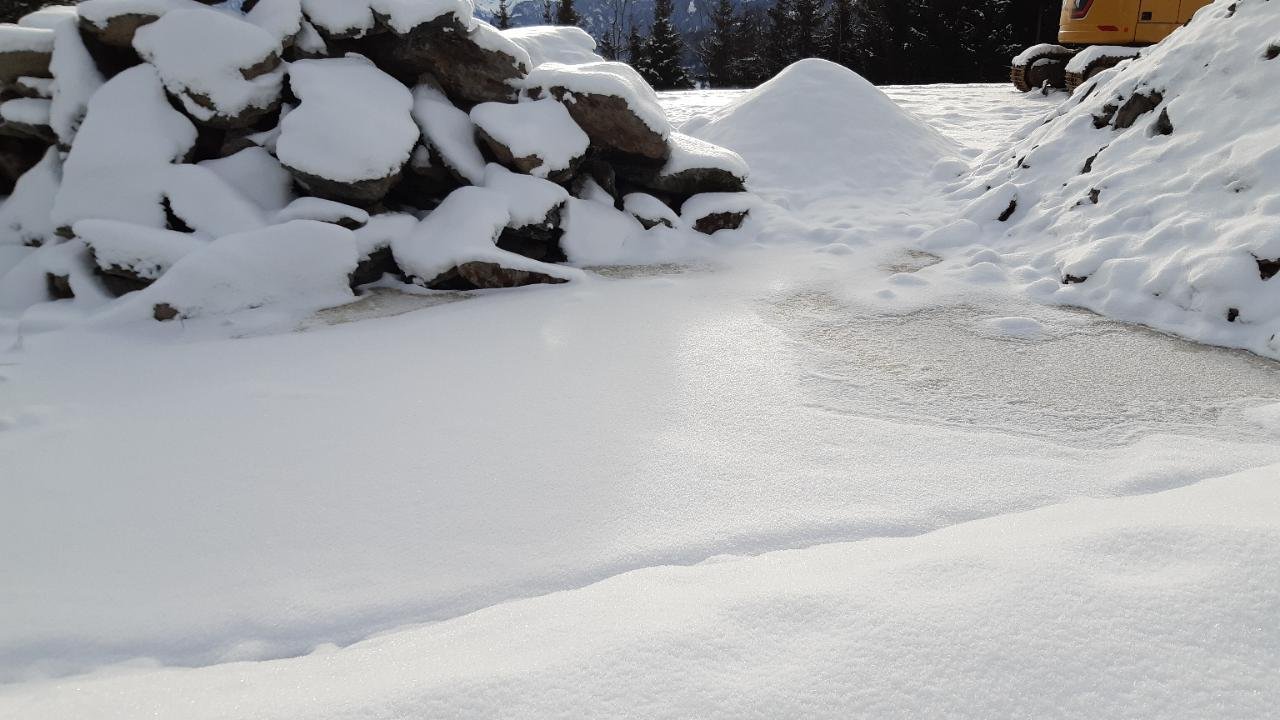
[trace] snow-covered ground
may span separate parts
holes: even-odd
[[[1061,101],[990,85],[887,88],[888,96],[924,121],[900,130],[920,157],[904,157],[881,188],[858,183],[872,174],[838,147],[780,158],[742,147],[763,205],[758,242],[673,265],[603,268],[580,283],[483,294],[455,302],[381,294],[311,319],[299,333],[163,326],[147,335],[82,330],[8,338],[0,362],[0,477],[0,716],[28,718],[773,717],[1264,717],[1280,700],[1280,374],[1273,362],[1034,302],[1007,289],[1022,270],[991,251],[958,251],[945,258],[911,249],[959,211],[946,194],[969,157],[993,147]],[[741,129],[716,121],[730,94],[699,92],[662,97],[674,124],[727,136]],[[813,121],[878,121],[853,84],[847,113]],[[773,108],[752,108],[764,127]]]

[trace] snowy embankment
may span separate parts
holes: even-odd
[[[1208,343],[1246,349],[1280,359],[1280,155],[1280,95],[1274,91],[1280,72],[1280,5],[1265,0],[1219,1],[1199,12],[1193,22],[1138,58],[1097,76],[1042,122],[1027,127],[1013,143],[985,156],[956,196],[971,200],[962,218],[923,240],[923,247],[951,253],[955,247],[994,248],[1009,266],[1028,270],[1012,280],[1040,300],[1086,307],[1114,318],[1141,323]]]

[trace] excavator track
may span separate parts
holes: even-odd
[[[1132,56],[1108,56],[1100,57],[1090,62],[1081,72],[1065,72],[1065,83],[1067,90],[1071,93],[1098,74],[1117,65],[1122,61],[1138,56],[1136,49]]]
[[[1067,87],[1065,68],[1072,55],[1058,51],[1049,51],[1032,56],[1025,63],[1016,64],[1011,67],[1010,77],[1013,84],[1020,92],[1029,92],[1047,85],[1059,89]]]

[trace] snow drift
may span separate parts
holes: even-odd
[[[927,175],[938,161],[956,152],[954,144],[897,104],[856,73],[826,60],[810,59],[793,64],[771,80],[710,115],[691,119],[681,130],[700,139],[727,147],[742,155],[753,169],[756,190],[804,191],[811,194],[843,190],[866,192],[899,187],[904,183]]]
[[[0,305],[26,330],[32,318],[188,318],[244,312],[270,305],[302,312],[349,301],[360,287],[386,278],[433,289],[469,290],[572,281],[584,274],[556,263],[610,263],[671,245],[675,235],[687,242],[742,225],[753,203],[743,195],[748,166],[730,150],[675,138],[652,90],[629,66],[601,61],[589,36],[575,28],[527,28],[505,34],[473,17],[471,0],[278,0],[210,5],[187,0],[88,0],[75,8],[37,13],[20,25],[0,26],[0,80],[11,98],[0,104],[0,180],[13,194],[0,209]],[[679,220],[651,230],[629,213],[625,196],[646,193]],[[502,176],[502,169],[528,177],[524,184]],[[580,201],[599,206],[570,212]],[[53,312],[33,307],[61,302]]]
[[[925,239],[926,246],[937,247],[984,240],[1038,271],[1030,290],[1057,302],[1082,306],[1124,320],[1139,322],[1209,343],[1242,348],[1280,359],[1280,178],[1280,95],[1274,91],[1280,74],[1280,3],[1257,0],[1222,0],[1200,11],[1190,24],[1140,56],[1094,78],[1042,122],[1025,130],[1012,146],[984,157],[962,195],[973,198],[961,220]]]

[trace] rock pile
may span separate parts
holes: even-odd
[[[746,164],[731,151],[673,132],[652,90],[629,65],[599,60],[590,37],[576,28],[528,28],[504,33],[472,17],[472,0],[254,0],[217,4],[192,0],[88,0],[75,7],[46,8],[0,30],[0,191],[13,193],[0,212],[0,310],[60,297],[99,299],[136,294],[157,320],[271,303],[287,288],[321,297],[381,279],[385,274],[432,289],[476,289],[568,281],[581,272],[556,263],[589,264],[606,259],[625,242],[643,242],[646,233],[719,231],[738,228],[752,207],[745,192]],[[243,297],[202,297],[199,288],[235,288]]]

